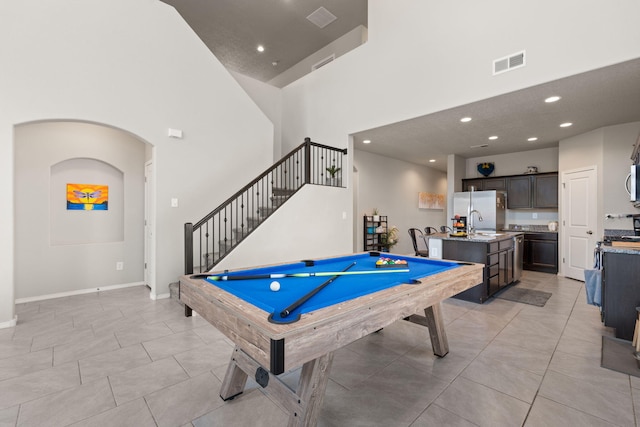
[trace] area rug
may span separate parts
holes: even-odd
[[[640,377],[640,370],[636,359],[634,356],[635,349],[630,341],[620,339],[606,336],[602,336],[601,366],[605,368],[633,376]]]
[[[514,287],[510,287],[494,295],[497,298],[533,305],[543,308],[547,301],[552,295],[552,293],[525,288]]]

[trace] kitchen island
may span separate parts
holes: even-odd
[[[458,294],[456,298],[478,303],[483,303],[491,296],[506,286],[514,282],[514,264],[522,261],[514,260],[514,237],[520,233],[492,232],[479,232],[465,237],[453,237],[445,233],[429,235],[429,247],[430,257],[451,260],[465,261],[485,264],[483,276],[483,281],[476,286]],[[517,256],[522,257],[521,253]]]

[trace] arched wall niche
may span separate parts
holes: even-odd
[[[144,282],[144,178],[145,161],[149,159],[152,151],[149,145],[129,132],[101,124],[73,121],[54,120],[25,123],[14,127],[15,259],[15,294],[17,300],[130,284],[139,284]],[[109,185],[109,209],[105,211],[70,211],[66,209],[66,187],[68,183]],[[116,270],[117,263],[123,263],[124,269]],[[43,271],[47,272],[45,281],[41,276]]]

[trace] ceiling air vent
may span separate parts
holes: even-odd
[[[335,54],[332,54],[332,55],[320,61],[313,65],[312,65],[311,69],[312,71],[316,70],[321,67],[331,62],[335,59]]]
[[[323,28],[328,25],[332,22],[338,18],[330,12],[324,7],[320,7],[306,18],[307,19],[316,25],[320,28]]]
[[[526,65],[525,56],[525,51],[523,51],[501,58],[497,59],[493,61],[493,75],[501,74],[501,73],[513,70],[514,69],[522,67]]]

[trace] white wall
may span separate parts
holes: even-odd
[[[15,321],[13,302],[15,298],[14,233],[14,125],[41,120],[73,120],[100,123],[127,131],[154,146],[156,237],[156,269],[151,275],[152,297],[168,295],[168,287],[183,271],[183,223],[196,221],[271,164],[273,149],[273,126],[250,98],[203,44],[173,8],[159,1],[139,0],[87,0],[80,2],[61,0],[25,0],[0,2],[0,51],[3,57],[0,78],[0,198],[4,201],[0,211],[0,327],[10,325]],[[168,127],[184,130],[184,139],[168,139]],[[170,208],[170,198],[179,198],[179,208]]]
[[[340,244],[346,240],[350,242],[348,217],[341,211],[342,196],[349,193],[348,189],[314,185],[306,185],[294,195],[252,233],[250,237],[239,244],[230,254],[214,267],[216,271],[283,262],[325,257],[351,253],[350,249],[340,252],[335,249],[336,241]]]
[[[447,206],[442,209],[418,209],[418,192],[426,192],[447,195],[447,177],[445,173],[428,167],[385,157],[355,149],[354,158],[354,163],[358,172],[358,209],[356,213],[357,245],[358,250],[363,250],[363,215],[372,215],[373,208],[378,208],[380,215],[388,216],[388,226],[398,226],[399,243],[392,248],[391,252],[401,254],[413,254],[413,247],[408,234],[408,229],[414,227],[423,230],[427,226],[438,227],[449,224],[446,218]]]
[[[491,162],[495,163],[495,172],[490,176],[500,176],[525,174],[528,166],[536,166],[539,173],[548,172],[554,172],[558,171],[558,153],[559,149],[557,148],[549,148],[497,155],[475,157],[466,159],[466,173],[465,178],[481,178],[483,177],[477,170],[478,163]]]
[[[282,131],[281,127],[282,117],[282,95],[280,89],[252,78],[230,70],[231,74],[256,104],[272,123],[274,127],[274,140],[273,161],[279,160],[283,155],[288,153],[281,153],[281,137]]]
[[[640,209],[634,208],[623,186],[632,162],[630,158],[634,145],[640,132],[640,122],[636,122],[602,128],[579,136],[560,141],[559,148],[559,170],[560,176],[566,172],[589,166],[595,166],[597,177],[597,216],[597,226],[594,232],[597,236],[602,236],[605,229],[619,229],[632,230],[633,226],[630,218],[616,219],[605,219],[605,213],[620,214],[635,214],[640,213]],[[560,241],[559,253],[562,253],[562,241]]]
[[[632,59],[640,56],[640,29],[636,18],[640,13],[640,1],[624,0],[609,5],[595,0],[567,0],[560,3],[550,0],[525,3],[505,0],[448,2],[427,2],[420,0],[369,0],[368,42],[324,67],[290,84],[283,89],[283,152],[295,146],[305,136],[310,136],[316,141],[340,147],[348,147],[350,134],[360,131],[417,117]],[[527,53],[527,66],[492,77],[491,66],[493,60],[524,49]],[[352,202],[345,197],[344,206]]]
[[[630,158],[635,143],[640,133],[640,122],[635,122],[622,125],[607,127],[603,129],[603,168],[602,185],[604,190],[602,195],[603,213],[603,229],[618,229],[633,230],[632,218],[622,218],[606,219],[606,214],[619,215],[640,214],[640,209],[636,208],[629,201],[629,196],[625,189],[624,183],[629,172],[629,167],[632,163]]]
[[[143,282],[144,190],[145,144],[129,134],[116,129],[85,123],[61,122],[41,122],[16,127],[15,132],[15,210],[16,214],[15,227],[15,298],[28,298],[83,290],[89,287],[101,287]],[[66,187],[68,183],[100,184],[109,185],[109,211],[66,211]],[[74,166],[61,177],[51,171],[72,158]],[[115,168],[120,176],[113,177],[100,171],[95,161],[105,164],[103,169]],[[116,271],[116,264],[120,261],[124,262],[124,270]]]
[[[420,0],[402,0],[398,1],[370,0],[368,42],[326,66],[284,87],[283,123],[283,145],[293,147],[303,136],[310,135],[317,141],[337,140],[346,147],[346,134],[416,117],[631,59],[640,56],[640,28],[635,17],[640,13],[640,3],[633,0],[618,1],[614,6],[597,1],[565,0],[562,4],[549,0],[527,3],[496,0],[481,2],[427,2]],[[526,67],[493,77],[491,73],[492,60],[524,49],[528,58]]]

